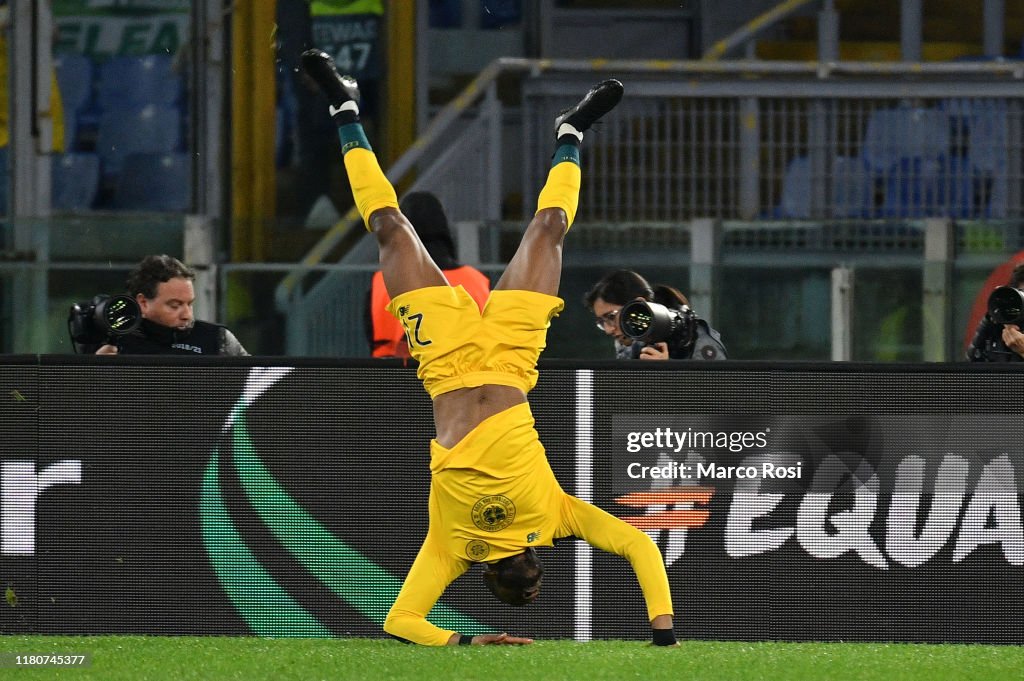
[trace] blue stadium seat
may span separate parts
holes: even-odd
[[[942,102],[942,108],[948,113],[956,147],[962,157],[952,164],[950,181],[956,190],[962,184],[968,184],[955,196],[954,215],[962,217],[1006,217],[1009,176],[1008,144],[1009,116],[1006,101],[991,99],[951,99]]]
[[[901,159],[882,176],[885,190],[885,195],[881,218],[911,218],[945,216],[949,211],[945,189],[946,168],[945,159],[906,157]]]
[[[87,153],[66,153],[52,157],[51,174],[52,197],[51,202],[53,209],[63,211],[87,210],[92,208],[98,194],[100,179],[100,162],[97,154]]]
[[[1008,162],[1008,114],[1006,101],[984,100],[977,100],[966,118],[968,137],[968,154],[973,168],[981,172],[990,173],[1005,172]]]
[[[181,100],[184,89],[183,80],[173,69],[173,56],[164,54],[116,57],[100,66],[97,93],[98,102],[101,109],[105,111],[114,108],[148,105],[168,106],[176,104]]]
[[[118,182],[113,201],[116,209],[183,213],[190,211],[192,195],[190,155],[183,153],[168,153],[164,154],[132,154],[125,159],[122,174]]]
[[[85,107],[92,97],[93,89],[93,63],[91,59],[81,54],[67,53],[61,53],[54,56],[54,66],[56,73],[62,101],[65,112],[77,111]]]
[[[78,122],[79,114],[88,107],[93,95],[93,75],[94,69],[92,60],[84,55],[71,53],[61,53],[54,56],[54,64],[63,107],[65,135],[65,150],[69,152],[78,149]]]
[[[945,214],[948,210],[943,189],[945,163],[950,153],[950,125],[948,113],[938,109],[901,107],[874,111],[869,119],[862,149],[862,156],[874,176],[883,185],[885,196],[881,217],[903,218]]]
[[[787,166],[783,178],[781,201],[775,217],[786,218],[805,219],[811,217],[811,179],[810,158],[799,156],[792,159]]]
[[[986,217],[1007,217],[1007,199],[1009,179],[1008,142],[1008,113],[1005,101],[983,100],[978,102],[967,119],[968,133],[968,158],[976,179],[976,188],[980,195],[978,200]]]
[[[135,153],[165,153],[180,150],[182,137],[181,116],[177,109],[151,105],[132,109],[116,109],[104,112],[100,120],[97,138],[96,151],[102,162],[103,177],[109,177],[120,173],[123,161],[129,155]]]
[[[867,164],[861,158],[835,157],[832,162],[830,195],[828,201],[830,216],[837,218],[866,218],[872,215],[874,194],[873,184]],[[810,159],[803,156],[792,158],[787,167],[783,178],[782,195],[780,203],[773,212],[772,217],[781,218],[806,219],[812,217],[813,176]]]
[[[871,218],[874,210],[874,186],[869,166],[861,157],[839,157],[833,158],[831,209],[832,216],[836,218]]]
[[[881,173],[894,168],[906,159],[919,159],[923,161],[938,161],[949,153],[949,122],[947,113],[937,109],[907,108],[875,110],[868,121],[861,155],[873,171]]]
[[[960,155],[953,155],[947,159],[941,183],[941,191],[946,209],[943,215],[954,218],[970,218],[981,214],[984,210],[977,205],[981,195],[977,190],[975,175],[967,158]]]

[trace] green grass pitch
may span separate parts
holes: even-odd
[[[1024,647],[1015,646],[683,641],[678,649],[653,648],[640,642],[598,641],[583,644],[565,641],[546,641],[523,647],[424,648],[386,640],[267,639],[222,637],[154,637],[132,636],[67,637],[0,635],[0,653],[90,654],[90,667],[77,669],[0,669],[0,677],[16,679],[51,678],[98,679],[295,680],[340,679],[500,679],[555,680],[642,679],[705,680],[776,679],[789,681],[834,679],[899,680],[972,679],[988,681],[1024,677]]]

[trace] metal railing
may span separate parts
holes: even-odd
[[[990,271],[1024,246],[1024,221],[956,223],[946,220],[845,222],[742,222],[697,220],[683,223],[582,223],[574,226],[565,243],[561,294],[567,305],[549,330],[547,358],[610,358],[610,340],[594,331],[591,316],[581,303],[582,295],[606,272],[622,267],[637,269],[653,282],[671,284],[685,291],[697,311],[721,332],[732,359],[899,361],[959,360],[971,306]],[[340,275],[352,284],[336,305],[325,307],[307,330],[311,336],[335,328],[337,352],[325,344],[317,346],[322,356],[368,357],[369,348],[362,329],[366,292],[374,265],[321,264],[314,270],[329,276]],[[238,286],[243,274],[285,272],[285,263],[256,265],[236,264],[221,266],[222,288]],[[478,223],[481,243],[513,242],[522,230],[519,222]],[[488,247],[481,269],[495,280],[504,268]],[[232,329],[246,331],[245,321],[225,311],[220,316]]]
[[[972,304],[991,270],[1024,247],[1024,221],[819,221],[742,222],[695,220],[675,223],[578,223],[567,238],[561,292],[567,307],[551,327],[546,357],[599,358],[610,356],[609,340],[594,329],[590,314],[581,303],[582,294],[610,269],[635,268],[654,282],[674,285],[687,292],[696,310],[721,332],[734,359],[851,359],[863,361],[914,361],[958,358]],[[65,328],[69,304],[119,290],[135,259],[109,261],[0,261],[0,299],[34,311],[25,326],[11,324],[9,307],[0,310],[0,341],[16,352],[71,352]],[[199,317],[226,323],[253,353],[287,354],[279,321],[260,303],[267,290],[294,266],[288,263],[224,264],[216,268],[221,307],[200,304]],[[306,334],[328,339],[317,346],[317,355],[366,356],[369,349],[362,330],[365,293],[375,264],[310,264],[310,274],[343,278],[350,286],[310,321]],[[523,229],[520,222],[457,223],[461,232],[476,230],[484,271],[495,280],[504,268],[499,244],[514,244]]]
[[[717,41],[704,52],[703,59],[708,60],[716,60],[727,56],[732,50],[753,40],[764,31],[791,16],[811,4],[818,4],[822,0],[785,0],[777,5],[746,23],[734,32],[722,39]]]

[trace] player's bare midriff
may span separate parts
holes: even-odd
[[[437,396],[433,402],[437,443],[449,449],[458,443],[481,422],[487,418],[526,401],[526,397],[522,390],[510,386],[494,385],[486,385],[472,388],[462,388]]]

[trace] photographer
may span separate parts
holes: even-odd
[[[688,333],[673,334],[668,340],[649,344],[629,338],[622,330],[619,322],[618,315],[623,306],[632,301],[642,299],[680,312],[689,311],[688,299],[675,288],[662,285],[652,287],[641,275],[630,270],[619,270],[604,276],[584,297],[584,305],[594,313],[598,328],[615,340],[616,358],[623,359],[668,360],[723,360],[728,358],[719,333],[709,326],[707,322],[691,314],[693,324]]]
[[[108,343],[101,345],[95,354],[102,355],[125,354],[190,354],[244,356],[248,354],[236,337],[226,327],[194,319],[193,312],[195,272],[175,258],[165,255],[154,255],[145,257],[130,274],[127,281],[128,294],[138,303],[142,318],[138,330],[118,337],[116,345]]]
[[[1018,362],[1024,360],[1024,336],[1020,325],[1023,320],[1017,319],[1010,323],[1000,323],[992,317],[1001,318],[999,314],[993,315],[992,298],[990,298],[988,311],[980,322],[973,338],[966,351],[966,358],[972,362]],[[1024,290],[1024,263],[1015,267],[1006,286],[1019,290]]]

